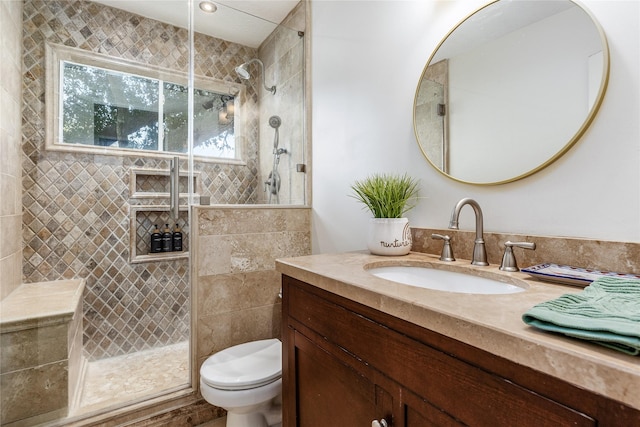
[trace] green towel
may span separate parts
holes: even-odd
[[[522,318],[525,323],[544,330],[562,333],[568,336],[591,341],[598,344],[633,355],[640,355],[640,280],[626,279],[605,276],[594,281],[581,292],[576,294],[565,294],[556,299],[538,304],[525,313]]]

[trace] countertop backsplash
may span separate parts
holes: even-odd
[[[533,242],[537,245],[535,250],[528,250],[514,247],[513,250],[517,260],[518,268],[523,268],[545,263],[551,263],[604,271],[640,274],[640,243],[607,241],[565,237],[536,236],[532,235],[497,233],[484,231],[484,237],[489,264],[500,264],[504,250],[504,242],[508,241],[517,242]],[[436,233],[450,236],[454,255],[457,259],[471,259],[473,251],[475,232],[445,229],[412,228],[413,251],[437,255],[441,253],[443,241],[431,239],[431,234]]]

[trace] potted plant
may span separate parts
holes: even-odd
[[[379,255],[407,255],[411,249],[412,242],[408,219],[402,216],[417,204],[418,182],[414,179],[406,175],[382,174],[374,174],[363,180],[357,180],[351,187],[353,191],[352,197],[365,205],[371,212],[373,216],[370,221],[369,233],[367,245],[371,253]]]

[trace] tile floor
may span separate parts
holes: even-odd
[[[224,417],[202,424],[196,427],[226,427],[226,417]]]
[[[187,384],[189,380],[189,350],[187,341],[155,349],[142,351],[126,355],[94,361],[87,364],[84,382],[81,393],[72,411],[72,415],[78,415],[152,396]]]

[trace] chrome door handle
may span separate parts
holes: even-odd
[[[389,427],[388,424],[385,419],[381,419],[380,421],[376,420],[373,420],[371,426],[372,427]]]
[[[180,193],[179,186],[179,157],[176,156],[171,160],[170,165],[170,206],[171,214],[176,222],[178,221],[179,217],[179,197]]]

